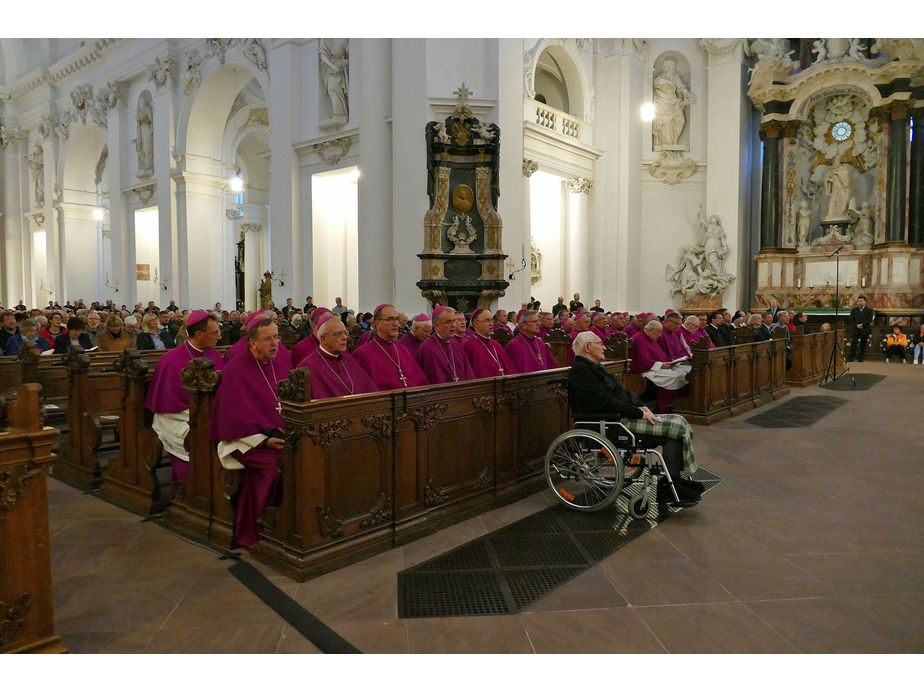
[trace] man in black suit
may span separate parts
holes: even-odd
[[[722,323],[719,329],[724,333],[729,345],[734,345],[736,342],[734,330],[735,330],[730,312],[725,308],[721,308],[722,314]]]
[[[306,296],[306,303],[303,310],[306,316],[310,317],[312,311],[313,311],[318,307],[313,304],[313,296]]]
[[[771,299],[769,311],[772,317],[774,323],[777,321],[777,315],[780,310],[779,305],[777,299]]]
[[[851,335],[851,342],[847,361],[853,361],[856,355],[860,363],[864,361],[865,353],[870,334],[870,329],[876,313],[866,305],[866,296],[859,296],[855,307],[851,310],[848,328]],[[859,345],[859,354],[856,353]]]
[[[730,346],[732,342],[729,341],[724,331],[720,329],[723,323],[723,315],[721,310],[710,312],[708,316],[709,323],[706,327],[707,332],[715,347],[721,347]]]
[[[762,313],[762,323],[757,329],[755,335],[755,341],[763,341],[771,339],[771,330],[773,323],[773,314],[769,311]]]
[[[574,314],[577,309],[584,307],[583,303],[580,302],[580,294],[575,292],[574,298],[569,304],[569,312]]]

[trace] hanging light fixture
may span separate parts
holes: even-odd
[[[655,108],[654,104],[650,102],[646,102],[641,105],[640,109],[640,113],[641,119],[645,122],[649,122],[653,120],[655,115]]]
[[[229,180],[229,186],[232,192],[239,193],[243,191],[243,178],[236,175]]]
[[[105,210],[100,207],[95,207],[92,211],[92,216],[94,220],[98,222],[102,222],[104,218],[105,214]]]

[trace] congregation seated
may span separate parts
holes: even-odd
[[[480,307],[472,313],[471,319],[473,334],[469,340],[464,344],[464,352],[468,358],[475,378],[495,377],[517,373],[516,368],[504,348],[491,338],[493,320],[489,311]]]
[[[93,347],[89,336],[84,333],[85,324],[82,318],[77,317],[73,317],[68,320],[66,333],[60,335],[55,339],[54,346],[54,354],[62,354],[68,352],[74,346],[78,346],[87,351]]]
[[[912,354],[912,364],[924,365],[924,323],[919,328],[919,332],[913,336],[912,341],[914,346]]]
[[[382,304],[375,308],[373,316],[373,329],[371,338],[356,349],[353,355],[375,383],[380,390],[389,390],[420,386],[429,384],[426,376],[408,350],[397,342],[399,327],[399,316],[394,306],[390,304]]]
[[[415,317],[409,331],[399,338],[398,343],[403,345],[415,358],[420,345],[424,342],[431,336],[433,324],[429,315],[422,313]],[[399,322],[401,317],[399,313]]]
[[[142,319],[142,328],[136,339],[136,345],[139,350],[163,350],[172,349],[175,345],[174,338],[166,327],[162,328],[158,316],[153,313],[146,313]]]
[[[85,317],[85,324],[84,333],[90,340],[92,346],[96,346],[100,335],[103,331],[102,320],[100,314],[95,311],[89,311]]]
[[[136,345],[142,315],[137,313],[127,314],[123,319],[124,320],[123,331],[132,341],[133,345]]]
[[[774,321],[773,314],[769,310],[759,315],[756,314],[751,318],[758,317],[758,321],[753,325],[755,328],[755,341],[763,341],[771,339],[771,331]]]
[[[39,334],[39,322],[31,318],[23,321],[20,333],[12,336],[8,340],[5,355],[10,356],[16,356],[23,344],[28,344],[39,354],[49,351],[52,348],[47,339]]]
[[[605,347],[597,335],[589,331],[579,333],[572,344],[575,357],[568,379],[569,403],[574,420],[594,421],[598,420],[619,421],[634,434],[642,437],[647,446],[661,445],[663,458],[669,470],[682,505],[689,506],[699,502],[704,486],[688,477],[697,470],[692,444],[692,428],[683,416],[672,414],[656,415],[633,393],[623,388],[614,376],[606,372],[602,365],[605,358]],[[661,502],[673,504],[674,500],[666,481],[662,476],[657,487],[657,500]]]
[[[40,335],[46,339],[52,346],[59,335],[66,334],[67,330],[63,325],[63,318],[61,313],[56,311],[50,314],[47,318],[47,323],[40,331]]]
[[[416,350],[415,359],[431,384],[454,382],[473,379],[474,375],[462,343],[452,339],[456,320],[454,309],[444,306],[436,306],[431,317],[433,332]]]
[[[511,361],[518,372],[525,373],[554,368],[558,367],[550,348],[539,335],[540,326],[539,313],[534,310],[523,310],[518,319],[519,334],[510,341],[505,348]]]
[[[3,311],[0,315],[0,354],[5,354],[10,339],[19,334],[19,327],[16,315],[13,311]]]

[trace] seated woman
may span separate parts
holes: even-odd
[[[28,344],[35,350],[40,353],[50,350],[51,346],[46,338],[39,334],[39,324],[37,320],[31,318],[23,321],[20,333],[11,337],[7,343],[5,355],[10,356],[16,356],[20,348],[23,344]]]
[[[160,333],[160,324],[157,316],[152,313],[147,313],[142,319],[142,327],[136,339],[136,345],[139,350],[164,350],[168,348],[172,348],[172,344],[168,347]]]
[[[907,336],[902,332],[900,326],[896,325],[892,329],[892,333],[887,337],[885,350],[886,362],[889,363],[891,358],[900,359],[903,364],[905,361],[905,354],[908,344]]]
[[[78,346],[85,350],[91,349],[93,346],[89,335],[84,333],[85,323],[83,319],[79,317],[71,317],[67,323],[67,329],[65,333],[60,335],[55,339],[54,346],[54,354],[63,354],[70,350],[72,346]]]
[[[924,324],[922,324],[919,329],[919,333],[913,337],[914,348],[912,356],[912,363],[917,364],[924,365]]]
[[[114,313],[106,320],[104,332],[99,337],[97,344],[100,352],[120,352],[124,350],[134,348],[134,343],[130,336],[123,331],[123,321],[119,316]]]
[[[697,470],[692,445],[692,428],[683,416],[673,414],[655,415],[635,394],[624,389],[613,375],[606,372],[602,365],[605,358],[605,347],[599,337],[589,330],[578,334],[572,344],[575,357],[568,379],[568,392],[572,414],[576,420],[618,420],[636,435],[642,436],[647,445],[662,445],[664,459],[675,485],[682,506],[694,505],[700,500],[704,485],[688,477]],[[675,503],[666,479],[662,477],[658,482],[657,497],[659,502]]]

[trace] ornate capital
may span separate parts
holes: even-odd
[[[523,158],[523,175],[528,178],[539,169],[539,163],[534,160]]]
[[[243,40],[242,51],[245,58],[261,71],[266,71],[267,67],[267,61],[265,48],[260,40],[251,38]]]
[[[735,51],[744,49],[744,39],[736,38],[700,38],[699,41],[700,48],[704,51],[708,59],[713,60],[730,57],[734,55]]]
[[[262,229],[262,224],[246,223],[241,224],[241,229],[242,233],[259,233]]]
[[[201,82],[201,67],[202,59],[197,52],[188,52],[185,54],[186,62],[186,68],[182,77],[184,88],[184,93],[188,96]]]
[[[227,50],[235,43],[236,39],[230,38],[210,38],[206,40],[206,50],[214,56],[218,58],[221,65],[225,63]]]
[[[87,122],[87,116],[90,112],[93,102],[93,89],[92,85],[81,85],[72,90],[70,94],[77,118],[84,124]]]
[[[582,177],[578,177],[573,179],[570,179],[566,182],[571,193],[583,193],[588,194],[593,188],[593,181],[587,178]]]
[[[156,87],[162,87],[166,84],[168,80],[174,78],[177,72],[177,63],[174,59],[169,57],[164,58],[158,57],[155,58],[155,64],[149,70],[149,77]]]

